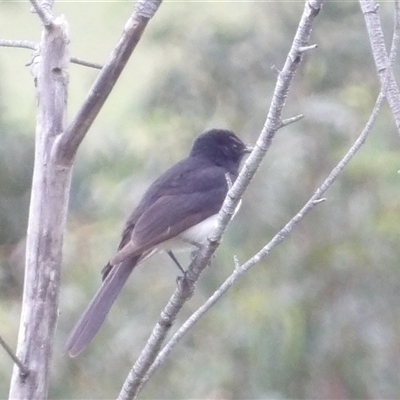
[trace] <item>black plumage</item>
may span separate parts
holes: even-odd
[[[111,307],[127,279],[135,266],[160,248],[169,249],[175,247],[177,243],[185,243],[199,247],[203,244],[215,225],[213,217],[219,212],[228,190],[227,173],[232,182],[236,179],[242,157],[251,150],[232,132],[227,130],[213,129],[200,135],[195,139],[189,156],[177,163],[165,172],[149,187],[139,204],[129,217],[125,225],[117,252],[103,270],[103,283],[71,332],[66,344],[66,349],[71,356],[75,356],[85,348],[98,331]]]

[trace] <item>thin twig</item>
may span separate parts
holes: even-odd
[[[284,127],[288,125],[296,122],[304,118],[304,116],[303,114],[299,114],[299,115],[289,118],[286,119],[281,121],[281,123],[280,127]]]
[[[391,46],[389,60],[391,68],[394,65],[396,57],[397,57],[398,47],[400,40],[400,2],[399,0],[395,0],[394,6],[395,10],[394,17],[394,28],[392,42]]]
[[[25,48],[28,49],[35,50],[39,47],[36,43],[26,40],[14,40],[0,39],[0,46],[5,47]]]
[[[378,8],[376,4],[373,0],[359,0],[360,5],[362,10],[367,28],[368,34],[377,72],[382,86],[383,80],[386,73],[386,69],[390,63],[385,44],[384,36],[378,12]],[[396,126],[399,136],[400,134],[400,92],[392,70],[389,78],[388,89],[386,95]],[[398,12],[399,4],[397,0],[395,2],[395,27],[393,37],[395,40],[395,35],[399,35],[397,26],[400,24],[400,13]]]
[[[316,205],[318,204],[326,201],[326,198],[322,198],[314,200],[314,204]]]
[[[15,364],[17,364],[20,370],[21,375],[26,376],[27,376],[29,372],[28,370],[14,353],[11,348],[5,341],[0,334],[0,344],[11,358]]]
[[[54,18],[52,14],[52,13],[47,10],[48,7],[42,7],[42,5],[36,0],[30,0],[31,3],[35,13],[37,13],[42,22],[42,23],[46,29],[50,29],[53,24]]]
[[[316,44],[312,44],[314,45],[304,46],[299,48],[300,53],[301,52],[305,52],[307,51],[316,49],[319,46]]]
[[[30,41],[24,40],[14,40],[0,39],[0,46],[5,47],[24,48],[33,50],[37,50],[39,46],[35,43]],[[101,64],[92,62],[86,61],[77,57],[71,57],[70,61],[73,63],[84,66],[96,69],[102,69],[103,66]]]
[[[101,64],[88,61],[75,57],[71,57],[70,61],[72,63],[88,67],[101,70],[103,67],[103,65]]]
[[[279,76],[280,72],[280,71],[276,65],[272,65],[271,68],[272,72],[277,76]]]

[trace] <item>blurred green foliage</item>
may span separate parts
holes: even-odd
[[[303,2],[165,2],[155,16],[116,87],[80,149],[74,172],[66,237],[59,327],[56,339],[50,399],[114,399],[129,368],[147,339],[160,311],[174,289],[177,271],[165,255],[158,255],[136,270],[99,334],[86,352],[71,361],[62,351],[68,331],[100,283],[99,271],[116,248],[122,223],[150,182],[163,170],[186,155],[194,136],[210,127],[229,127],[250,143],[254,142],[264,123],[276,78],[270,66],[283,64],[302,11]],[[400,252],[398,244],[400,230],[399,181],[399,142],[389,110],[384,108],[365,146],[326,195],[328,199],[305,218],[288,239],[248,274],[217,304],[173,353],[142,393],[142,398],[157,399],[211,398],[336,398],[397,398],[400,388],[398,376],[400,355]],[[279,131],[264,163],[245,196],[241,211],[231,226],[212,264],[200,281],[194,299],[184,308],[180,322],[199,306],[234,268],[233,253],[243,262],[267,242],[305,202],[353,142],[367,119],[379,88],[362,16],[357,2],[326,2],[311,36],[318,49],[307,54],[292,87],[284,114],[285,118],[302,112],[307,118]],[[23,281],[23,253],[33,158],[35,115],[35,89],[25,64],[31,59],[28,50],[0,48],[0,315],[1,335],[15,346]],[[56,2],[55,11],[65,16],[70,23],[72,55],[103,63],[112,49],[133,6],[132,2]],[[3,38],[38,41],[41,26],[26,3],[1,2],[0,22]],[[76,111],[98,72],[71,64],[69,116]],[[12,362],[0,351],[0,397],[6,397]],[[382,2],[380,10],[388,36],[392,28],[392,4]]]

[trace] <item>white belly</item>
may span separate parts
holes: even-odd
[[[180,234],[178,238],[185,242],[189,243],[198,247],[205,243],[208,238],[212,232],[216,229],[218,221],[218,214],[215,214],[196,225],[188,229]],[[236,215],[241,205],[242,200],[240,200],[235,210],[232,219]]]
[[[156,246],[158,250],[184,250],[188,248],[194,246],[199,247],[205,243],[209,236],[217,226],[218,218],[218,214],[209,217],[203,221],[196,225],[186,230],[176,237],[168,240]],[[241,199],[234,212],[233,218],[238,211],[241,205]]]
[[[198,246],[198,247],[205,243],[208,237],[213,231],[217,225],[218,213],[208,218],[196,225],[188,229],[180,234],[179,237],[182,241]]]
[[[186,230],[176,237],[159,244],[155,248],[150,251],[141,259],[139,263],[141,263],[150,257],[157,252],[161,250],[169,251],[170,250],[187,250],[191,248],[193,249],[193,246],[199,247],[205,243],[209,236],[217,226],[218,218],[218,214],[215,214],[196,225]],[[233,217],[235,216],[241,205],[241,199],[235,210]]]

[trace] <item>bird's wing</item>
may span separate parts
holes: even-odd
[[[157,199],[141,216],[136,223],[132,233],[131,239],[110,261],[111,265],[115,265],[124,260],[148,250],[174,237],[218,212],[226,195],[227,188],[223,185],[218,185],[206,191],[196,191],[189,194],[164,195]]]
[[[206,159],[189,157],[176,164],[168,170],[149,187],[138,206],[128,219],[118,251],[103,270],[104,278],[113,266],[130,257],[138,255],[165,241],[178,235],[184,231],[218,212],[222,204],[228,189],[226,174],[228,172],[225,168],[210,164]]]

